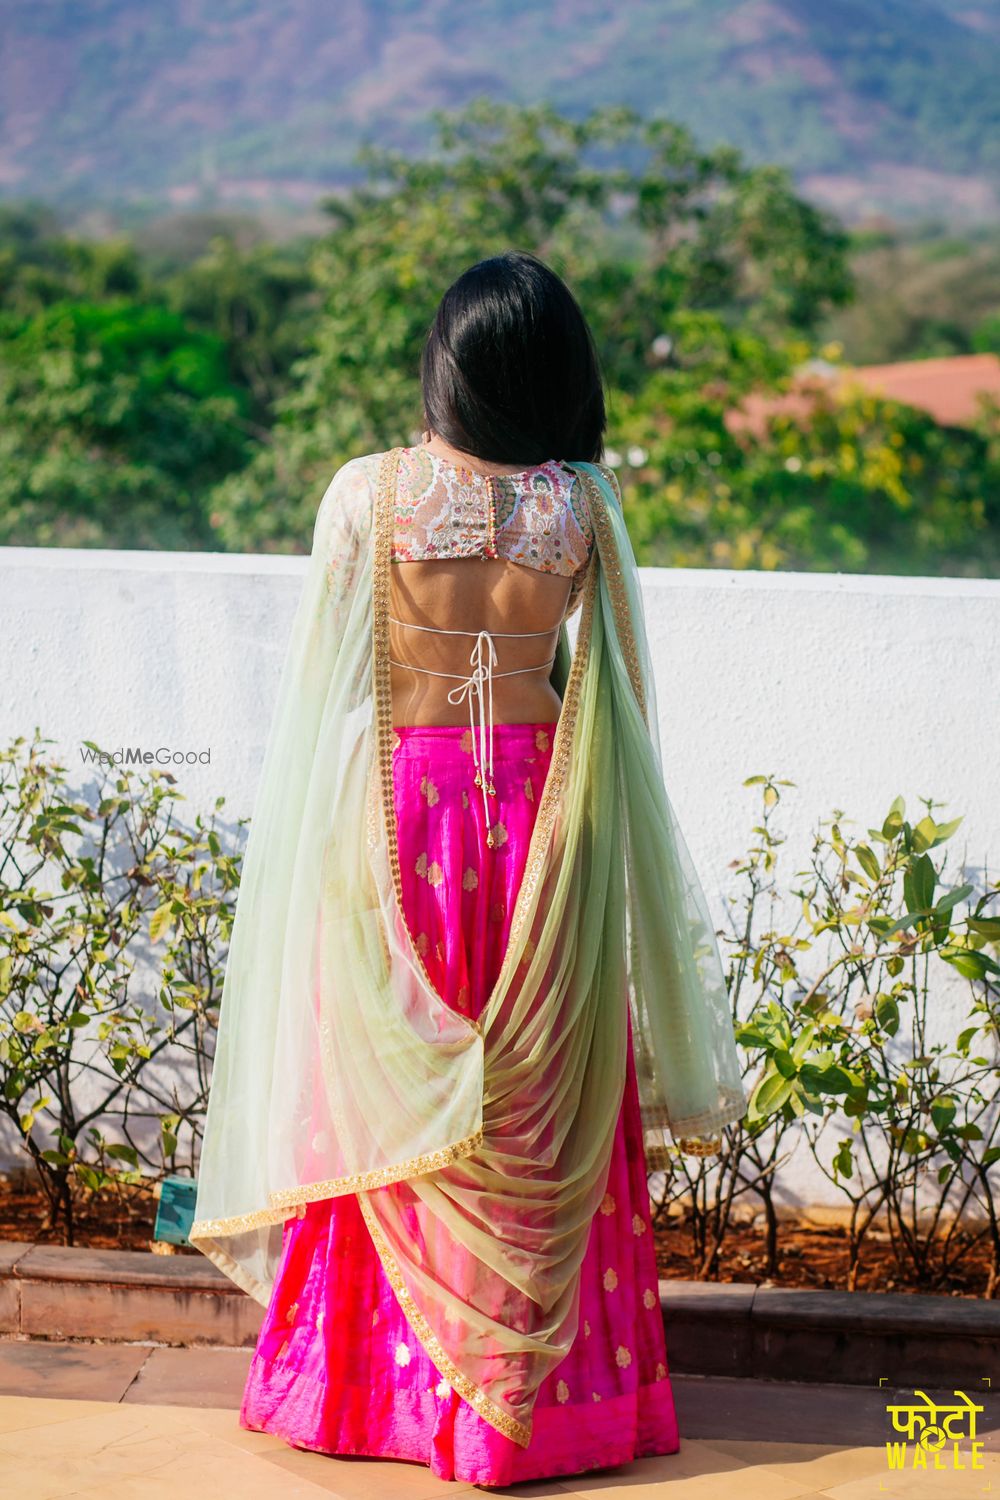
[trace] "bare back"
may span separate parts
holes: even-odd
[[[545,631],[542,635],[496,640],[497,657],[493,683],[494,718],[496,723],[545,722],[557,719],[562,702],[549,681],[549,668],[508,677],[499,674],[545,662],[556,650],[558,631],[571,591],[567,578],[548,575],[508,560],[463,558],[398,562],[391,569],[390,613],[413,623],[467,631]],[[455,680],[469,674],[474,635],[450,636],[409,629],[390,622],[391,657],[413,663],[425,671],[413,671],[392,664],[390,671],[394,725],[467,723],[469,715],[467,704],[447,701],[456,681],[428,674],[438,671],[453,674]]]

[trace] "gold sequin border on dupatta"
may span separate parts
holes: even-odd
[[[648,727],[648,711],[628,598],[623,582],[620,561],[611,524],[604,504],[590,504],[590,511],[614,613],[617,633],[634,693],[644,720]],[[677,1150],[687,1155],[706,1156],[717,1154],[721,1147],[721,1135],[715,1134],[708,1137],[689,1136],[680,1138],[676,1147],[658,1144],[646,1144],[645,1151],[647,1168],[654,1170],[669,1166],[676,1158]],[[642,1108],[642,1119],[645,1127],[670,1127],[669,1113],[663,1108],[651,1109]],[[599,464],[602,473],[621,504],[621,493],[613,470]],[[591,476],[587,475],[589,499],[595,487]]]
[[[601,559],[601,563],[615,615],[616,631],[634,693],[644,720],[648,725],[647,706],[627,594],[622,579],[621,564],[613,531],[605,506],[591,475],[583,474],[591,518]],[[600,465],[602,473],[621,501],[620,492],[613,471]]]
[[[400,449],[386,453],[380,468],[375,505],[375,540],[373,586],[373,673],[375,704],[375,737],[374,758],[378,776],[371,779],[376,791],[369,799],[369,840],[378,836],[377,821],[379,800],[398,907],[404,909],[392,779],[392,712],[388,660],[389,573],[394,517],[395,487]],[[525,867],[514,908],[506,950],[488,1007],[508,975],[530,901],[541,873],[569,763],[583,679],[587,667],[600,557],[596,547],[587,566],[577,637],[556,728],[549,767],[535,817]],[[455,1365],[416,1304],[364,1191],[358,1193],[358,1202],[385,1273],[411,1328],[442,1375],[487,1422],[520,1446],[527,1447],[532,1429],[503,1411]],[[604,501],[593,485],[592,509],[601,513]],[[414,957],[431,986],[430,977],[410,937]],[[481,1023],[466,1018],[481,1035]]]

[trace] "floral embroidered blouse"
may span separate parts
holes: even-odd
[[[555,459],[510,474],[488,475],[454,463],[421,445],[402,449],[398,470],[392,560],[401,561],[457,557],[501,557],[544,572],[570,576],[572,583],[566,611],[567,618],[578,605],[587,563],[594,544],[594,531],[576,473]]]

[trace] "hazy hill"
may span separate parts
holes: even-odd
[[[457,105],[480,93],[521,101],[547,100],[571,113],[599,102],[622,102],[687,121],[706,144],[732,140],[753,160],[781,160],[793,167],[804,190],[850,212],[877,207],[991,217],[1000,173],[1000,0],[620,0],[619,4],[564,0],[548,5],[505,0],[142,0],[5,0],[0,19],[0,193],[74,205],[149,197],[182,203],[198,197],[309,199],[349,175],[355,146],[365,137],[408,147],[421,143],[428,109]]]

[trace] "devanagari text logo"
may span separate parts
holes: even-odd
[[[962,1391],[954,1391],[955,1401],[934,1402],[924,1391],[914,1390],[914,1403],[887,1405],[887,1414],[891,1417],[894,1431],[902,1435],[903,1441],[889,1439],[886,1443],[888,1467],[893,1470],[911,1468],[915,1470],[944,1469],[952,1470],[983,1469],[982,1440],[976,1438],[976,1414],[985,1410]],[[967,1440],[968,1448],[963,1451],[961,1444]]]

